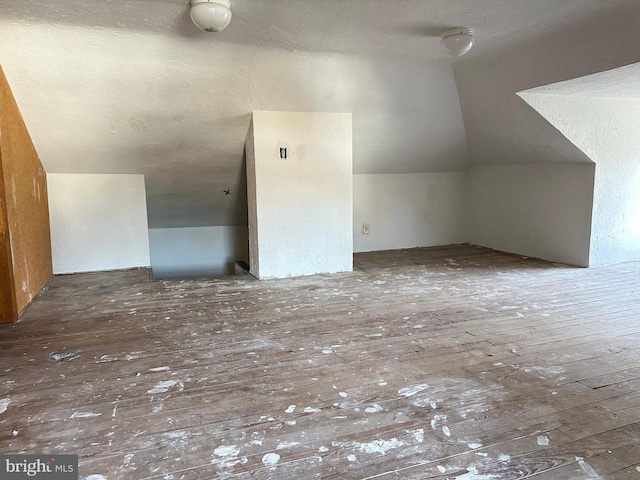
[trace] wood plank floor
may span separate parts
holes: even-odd
[[[350,479],[571,480],[640,479],[640,263],[586,269],[573,268],[469,246],[448,247],[356,254],[354,273],[259,282],[248,277],[179,281],[151,281],[146,270],[55,277],[17,324],[0,326],[0,452],[79,454],[81,479]],[[80,349],[79,356],[71,361],[50,361],[50,352]]]

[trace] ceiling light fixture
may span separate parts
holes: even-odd
[[[469,52],[474,44],[473,30],[469,28],[453,28],[442,33],[442,37],[441,44],[443,48],[453,56],[459,57]]]
[[[225,29],[229,24],[232,17],[232,13],[230,9],[230,0],[191,0],[191,4],[190,15],[193,22],[199,29],[209,32],[219,32]]]

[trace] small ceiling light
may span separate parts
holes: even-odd
[[[473,30],[467,28],[453,28],[442,33],[442,37],[441,44],[444,49],[451,54],[457,57],[459,57],[469,52],[474,44]]]
[[[225,29],[229,24],[232,17],[232,13],[230,9],[230,0],[191,0],[191,4],[190,15],[193,22],[199,29],[209,32],[219,32]]]

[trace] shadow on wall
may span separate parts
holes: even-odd
[[[246,226],[217,226],[213,227],[149,229],[149,237],[151,256],[151,263],[154,279],[220,277],[234,274],[236,261],[248,261],[248,230]]]

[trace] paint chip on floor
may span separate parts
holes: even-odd
[[[400,389],[397,393],[401,396],[405,397],[409,397],[413,396],[422,391],[426,390],[429,386],[426,384],[419,384],[421,385],[417,385]]]
[[[537,444],[540,446],[547,446],[549,445],[549,441],[548,437],[544,436],[538,436],[537,439]]]
[[[0,400],[0,414],[5,412],[7,410],[8,406],[10,403],[10,398],[7,398]]]
[[[374,404],[370,407],[365,408],[365,412],[368,413],[376,413],[382,411],[383,409],[380,405],[376,404]]]
[[[285,411],[285,413],[294,413],[296,409],[296,406],[294,405],[290,405]]]
[[[167,391],[178,383],[176,380],[167,380],[169,381],[164,381],[160,382],[152,389],[147,391],[147,394],[154,394],[163,393],[167,392]]]
[[[264,455],[262,459],[262,463],[267,466],[274,466],[278,463],[280,459],[280,455],[279,455],[275,453],[268,453]]]

